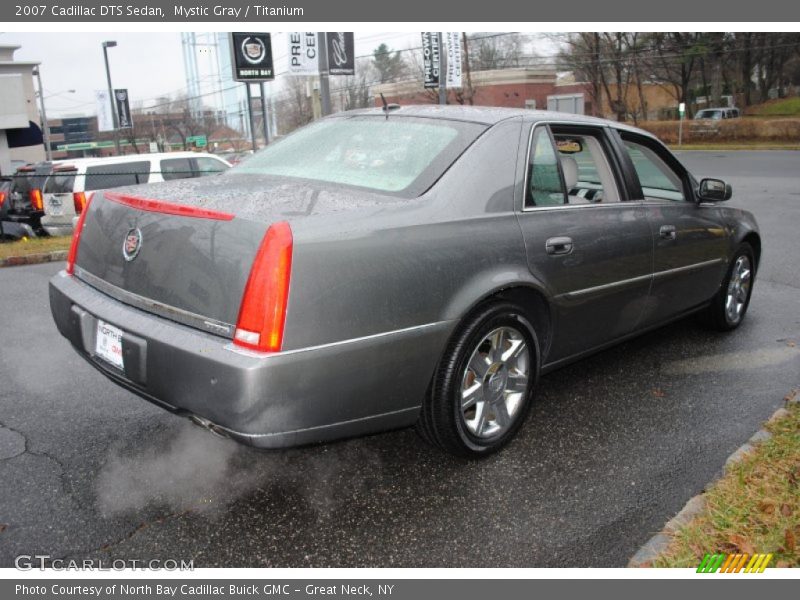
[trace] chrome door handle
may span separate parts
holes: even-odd
[[[676,231],[676,227],[672,225],[664,225],[660,227],[659,234],[661,238],[669,240],[675,240],[677,236]]]
[[[552,255],[562,255],[569,254],[573,251],[574,245],[573,240],[568,237],[556,237],[546,240],[546,253]]]

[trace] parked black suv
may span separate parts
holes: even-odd
[[[54,164],[48,161],[31,164],[18,168],[11,178],[11,184],[5,202],[2,219],[7,222],[16,224],[26,231],[25,235],[46,235],[41,226],[41,219],[44,213],[42,189],[45,180],[52,170]],[[6,229],[15,229],[11,225],[7,225]]]

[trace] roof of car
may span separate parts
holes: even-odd
[[[411,117],[434,118],[473,122],[489,125],[493,125],[507,119],[522,116],[527,116],[539,121],[553,121],[610,126],[625,130],[633,131],[651,136],[652,134],[627,124],[600,118],[582,115],[552,111],[517,108],[455,105],[407,105],[399,106],[395,105],[390,110],[389,115],[399,115]],[[377,108],[362,109],[338,113],[339,116],[358,115],[386,115],[382,108]]]

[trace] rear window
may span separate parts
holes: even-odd
[[[232,169],[228,173],[253,173],[321,181],[364,188],[411,197],[423,193],[485,129],[483,125],[457,121],[444,121],[391,115],[325,119],[303,128],[257,153],[244,163]]]
[[[65,170],[63,171],[55,171],[49,176],[45,182],[43,192],[46,193],[56,194],[61,193],[72,193],[74,189],[74,182],[77,171],[75,170]]]

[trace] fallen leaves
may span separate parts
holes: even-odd
[[[738,534],[734,534],[729,537],[728,540],[734,547],[738,551],[742,553],[750,554],[754,554],[756,551],[751,542],[742,535]]]
[[[784,536],[784,543],[786,551],[793,553],[796,547],[796,538],[794,532],[790,529],[786,529]]]

